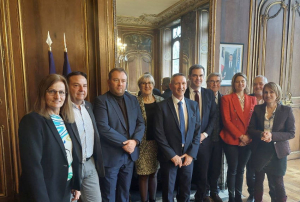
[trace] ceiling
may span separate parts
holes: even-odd
[[[182,15],[196,8],[200,5],[205,4],[205,2],[210,2],[207,0],[116,0],[116,18],[117,26],[143,26],[147,27],[158,28],[163,25],[179,19],[181,15]]]
[[[116,0],[116,12],[117,16],[135,17],[139,17],[145,14],[150,15],[157,15],[170,7],[176,3],[180,1],[178,0]]]

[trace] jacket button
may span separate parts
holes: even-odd
[[[273,143],[276,144],[276,142]]]

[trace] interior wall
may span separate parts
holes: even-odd
[[[155,88],[160,89],[160,80],[158,55],[159,53],[159,48],[158,44],[159,32],[157,29],[149,28],[118,26],[118,37],[121,38],[122,43],[126,43],[127,45],[126,50],[122,57],[126,56],[126,60],[118,64],[128,72],[128,89],[131,94],[137,95],[139,89],[137,85],[137,81],[142,74],[146,72],[150,72],[154,76],[155,82]]]
[[[72,71],[82,71],[88,74],[89,94],[87,100],[93,101],[96,96],[107,91],[107,85],[108,71],[114,67],[114,8],[115,0],[90,0],[84,1],[76,0],[72,1],[66,0],[55,0],[51,1],[35,0],[0,0],[0,79],[2,84],[0,88],[0,107],[1,112],[0,121],[1,143],[0,156],[5,157],[0,159],[0,202],[15,201],[18,191],[18,179],[21,169],[19,160],[18,141],[18,125],[21,118],[27,113],[31,111],[37,96],[38,85],[42,78],[49,74],[47,35],[48,30],[53,42],[52,47],[57,73],[61,74],[63,67],[63,56],[64,52],[63,35],[65,33],[66,37],[69,60]]]
[[[254,0],[246,1],[230,0],[226,1],[222,0],[217,2],[216,11],[217,11],[216,20],[216,29],[215,42],[215,56],[214,60],[215,64],[214,71],[218,71],[219,67],[219,59],[220,43],[239,43],[244,44],[243,65],[243,72],[248,76],[248,86],[252,91],[252,81],[255,76],[259,74],[264,75],[271,81],[278,83],[282,87],[283,93],[283,103],[292,106],[297,126],[299,121],[299,116],[300,100],[299,98],[300,90],[294,86],[300,86],[300,80],[295,79],[299,73],[299,68],[297,68],[299,62],[299,57],[295,57],[299,52],[299,36],[295,33],[299,32],[299,22],[300,16],[298,11],[300,6],[293,0],[286,0],[282,2],[274,0]],[[290,141],[292,152],[289,158],[300,158],[300,143],[299,139],[300,131],[296,126],[296,137]],[[221,87],[221,93],[226,94],[230,93],[230,87]]]

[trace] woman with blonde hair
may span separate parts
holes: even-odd
[[[226,157],[228,165],[227,178],[227,183],[229,195],[229,202],[241,202],[242,189],[243,179],[244,170],[250,156],[251,151],[248,145],[250,143],[250,139],[247,133],[247,130],[251,116],[253,112],[254,107],[257,103],[256,98],[248,95],[247,81],[247,77],[242,73],[236,73],[232,79],[231,85],[232,89],[232,93],[228,95],[224,95],[221,99],[221,111],[223,123],[223,128],[220,133],[220,136],[224,143],[223,147]]]
[[[157,173],[159,164],[157,158],[157,144],[154,138],[154,122],[156,103],[161,101],[164,99],[161,97],[153,94],[153,90],[155,83],[154,78],[149,74],[145,74],[140,77],[138,81],[138,85],[140,89],[141,94],[138,98],[142,113],[145,123],[145,133],[141,142],[140,147],[140,152],[139,159],[135,162],[137,174],[139,175],[139,186],[141,198],[142,202],[148,201],[148,197],[150,202],[154,202],[156,197],[157,181]],[[147,196],[149,192],[149,197]]]
[[[263,90],[263,96],[264,104],[255,106],[248,130],[249,135],[253,140],[253,152],[251,158],[252,166],[255,171],[255,184],[254,197],[256,202],[261,202],[263,195],[263,184],[266,173],[268,177],[269,186],[275,186],[275,193],[270,192],[270,194],[272,201],[281,202],[285,202],[287,199],[283,180],[287,167],[287,156],[291,153],[288,140],[289,140],[295,137],[295,119],[291,107],[281,105],[280,103],[282,91],[279,85],[273,82],[265,83]]]

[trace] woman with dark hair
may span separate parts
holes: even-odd
[[[23,117],[19,125],[19,143],[22,171],[20,179],[20,197],[21,201],[65,202],[70,202],[72,192],[74,196],[72,200],[78,200],[80,195],[80,191],[81,161],[81,150],[79,137],[75,137],[76,129],[76,125],[73,131],[74,123],[74,115],[71,106],[68,87],[66,80],[61,75],[51,74],[40,82],[38,92],[38,96],[33,111]]]
[[[141,94],[138,98],[142,113],[145,123],[145,133],[141,142],[140,147],[140,154],[138,160],[135,162],[137,174],[139,175],[139,186],[141,198],[142,202],[148,202],[148,197],[150,202],[154,202],[156,197],[157,181],[157,173],[159,164],[157,158],[157,144],[154,138],[154,119],[155,115],[156,103],[161,101],[164,99],[161,97],[153,94],[153,90],[155,83],[154,78],[149,74],[144,74],[138,79],[138,84]],[[149,192],[149,197],[148,196]]]
[[[232,92],[231,94],[223,96],[221,99],[221,111],[223,123],[223,128],[220,133],[220,135],[224,143],[223,147],[226,157],[228,165],[227,178],[227,183],[229,195],[229,202],[241,202],[242,189],[243,179],[244,170],[250,156],[251,152],[250,148],[246,145],[250,143],[250,139],[247,133],[246,134],[247,130],[254,107],[256,104],[256,98],[248,95],[247,81],[247,77],[242,73],[236,73],[233,77],[231,82]]]
[[[253,153],[251,157],[252,166],[255,171],[255,184],[254,197],[256,202],[261,202],[263,197],[263,184],[265,175],[267,173],[269,185],[275,186],[275,193],[270,193],[272,202],[285,202],[287,199],[283,180],[287,167],[287,157],[290,153],[290,149],[288,140],[295,137],[295,121],[291,107],[281,105],[280,103],[282,91],[279,85],[273,82],[265,83],[263,90],[263,94],[264,104],[255,106],[248,130],[249,135],[253,140]]]

